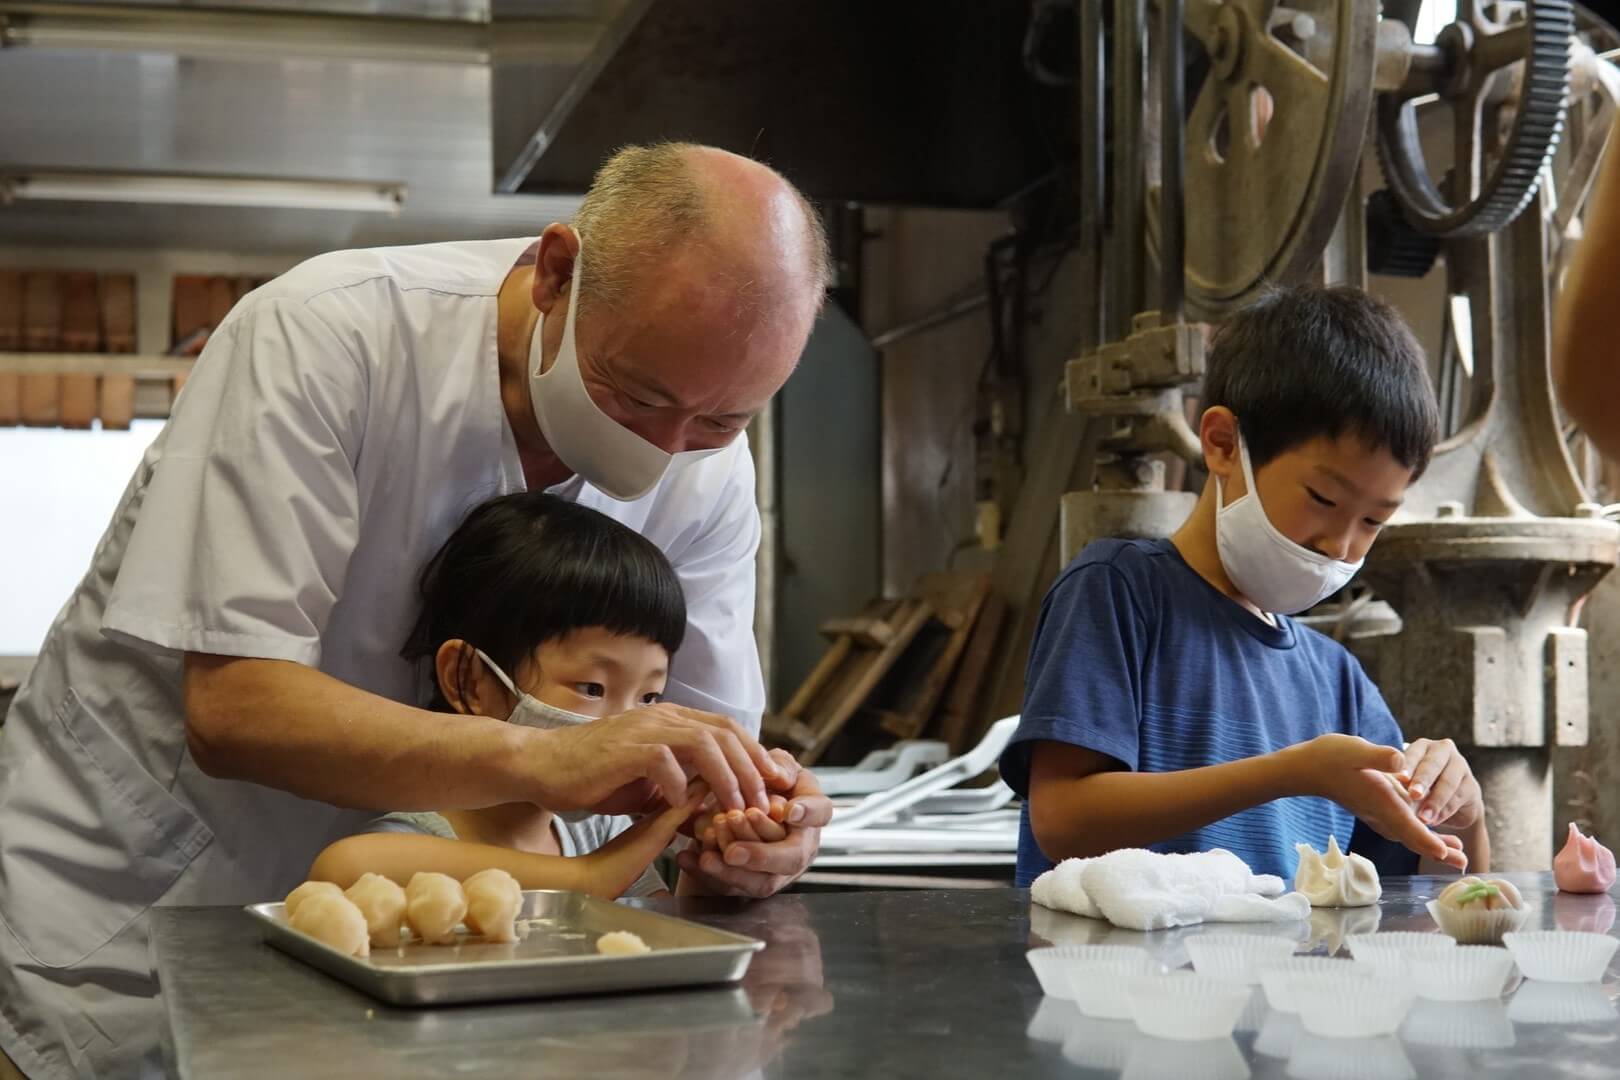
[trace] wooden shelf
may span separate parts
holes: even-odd
[[[128,354],[0,352],[0,374],[37,375],[66,375],[127,376],[139,379],[169,379],[190,374],[195,358]]]

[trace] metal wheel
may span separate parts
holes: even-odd
[[[1521,19],[1503,23],[1487,16],[1481,0],[1459,0],[1457,21],[1441,30],[1432,65],[1418,65],[1402,90],[1381,94],[1378,106],[1378,151],[1385,176],[1408,221],[1420,231],[1439,237],[1479,236],[1499,230],[1516,218],[1529,202],[1563,129],[1569,89],[1569,40],[1575,26],[1570,0],[1526,0]],[[1451,181],[1444,191],[1434,181],[1422,150],[1413,96],[1436,91],[1452,108],[1454,157]],[[1503,78],[1514,65],[1520,65],[1516,81],[1517,107],[1511,130],[1493,162],[1489,160],[1483,122],[1493,94],[1503,90]],[[1387,0],[1384,15],[1415,27],[1420,0]]]
[[[1366,0],[1307,0],[1283,9],[1273,0],[1189,0],[1184,23],[1210,58],[1210,69],[1189,112],[1186,133],[1185,200],[1187,301],[1195,317],[1213,320],[1255,299],[1268,285],[1298,280],[1311,271],[1328,241],[1355,176],[1372,105],[1377,5]]]

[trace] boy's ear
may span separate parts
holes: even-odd
[[[455,712],[465,715],[497,715],[491,711],[496,703],[487,699],[491,696],[485,684],[489,681],[494,681],[470,644],[460,639],[451,639],[441,644],[435,655],[435,673],[439,689],[445,700]]]
[[[1233,476],[1241,473],[1239,429],[1235,414],[1224,406],[1213,406],[1203,411],[1199,428],[1200,440],[1206,468],[1211,476],[1218,477],[1230,488]]]

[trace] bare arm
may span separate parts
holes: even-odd
[[[662,703],[574,728],[544,731],[485,718],[433,713],[395,703],[296,662],[186,654],[184,700],[189,749],[202,770],[212,776],[254,782],[337,805],[380,810],[475,809],[507,802],[530,802],[556,810],[605,808],[618,801],[645,804],[650,792],[674,793],[667,802],[685,801],[688,778],[702,778],[725,807],[769,806],[764,779],[780,772],[765,750],[731,719]]]
[[[1045,741],[1031,751],[1030,820],[1038,844],[1050,858],[1090,857],[1123,847],[1143,847],[1218,821],[1248,808],[1290,793],[1275,754],[1182,771],[1162,773],[1132,773],[1112,758],[1084,747]]]
[[[1615,133],[1620,127],[1619,115],[1609,134],[1610,142],[1583,221],[1585,234],[1580,242],[1558,303],[1554,327],[1553,366],[1560,402],[1595,444],[1611,459],[1620,460],[1620,360],[1613,342],[1613,314],[1620,301],[1620,164]]]
[[[1161,773],[1128,772],[1117,761],[1090,749],[1054,742],[1036,743],[1031,752],[1030,820],[1041,850],[1051,859],[1093,856],[1123,847],[1141,847],[1177,836],[1279,797],[1310,794],[1333,799],[1381,833],[1422,855],[1458,866],[1462,860],[1459,843],[1434,834],[1417,819],[1408,803],[1384,777],[1404,766],[1401,751],[1352,736],[1327,735],[1268,754],[1195,769]]]
[[[435,713],[403,705],[351,686],[315,669],[293,662],[188,654],[185,659],[184,694],[189,749],[201,770],[214,777],[250,781],[335,805],[378,810],[472,809],[535,798],[535,789],[522,784],[515,768],[534,732],[488,718]]]
[[[641,820],[596,851],[580,856],[541,855],[499,846],[424,835],[389,833],[365,834],[345,838],[327,847],[310,867],[310,880],[331,881],[346,889],[365,873],[379,873],[405,886],[417,872],[439,872],[461,880],[489,868],[502,868],[516,878],[524,889],[556,889],[586,892],[604,899],[616,899],[624,893],[671,842],[677,830],[693,810],[690,803]]]

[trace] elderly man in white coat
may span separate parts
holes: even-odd
[[[785,382],[803,349],[828,283],[828,255],[819,219],[791,184],[758,163],[706,147],[671,145],[623,150],[604,166],[571,227],[553,223],[540,238],[331,253],[308,261],[242,301],[212,336],[166,427],[135,474],[82,582],[55,622],[0,738],[0,1049],[29,1077],[128,1075],[154,1068],[162,1014],[147,955],[146,914],[153,905],[232,904],[276,898],[298,883],[319,850],[378,811],[473,808],[524,800],[558,810],[628,811],[705,779],[726,806],[765,805],[767,780],[792,793],[787,839],[680,856],[683,872],[708,891],[769,896],[807,868],[832,809],[808,773],[765,753],[754,738],[764,695],[751,629],[759,523],[745,425]],[[419,709],[420,674],[400,659],[420,568],[472,505],[500,493],[543,488],[606,512],[660,545],[685,586],[690,625],[661,704],[578,727],[549,731]]]

